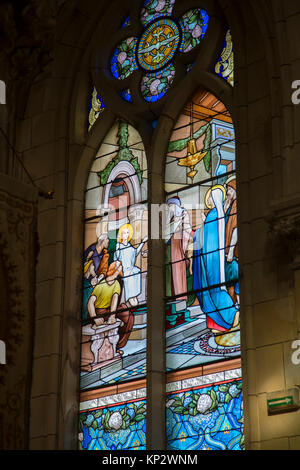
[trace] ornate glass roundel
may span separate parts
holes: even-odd
[[[137,49],[137,62],[143,69],[149,72],[153,72],[158,70],[165,66],[174,56],[180,41],[180,32],[178,27],[174,21],[169,18],[161,18],[147,27],[140,39]]]

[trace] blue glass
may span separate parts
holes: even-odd
[[[153,102],[152,103],[160,100],[166,93],[166,91],[163,91],[159,93],[158,94],[153,96],[149,96],[145,97],[145,100],[149,102]]]
[[[218,176],[223,175],[227,173],[227,169],[226,165],[219,165],[219,166],[216,172],[216,176]]]
[[[111,61],[111,71],[113,75],[116,79],[119,79],[119,75],[117,67],[118,59],[118,53],[119,53],[118,49],[116,49],[113,54]]]
[[[228,331],[233,325],[234,319],[238,309],[234,304],[231,296],[219,284],[222,282],[220,278],[220,252],[218,227],[219,223],[217,208],[213,207],[207,215],[204,225],[203,234],[201,229],[195,230],[194,243],[194,259],[193,263],[194,277],[193,287],[196,293],[202,311],[208,315],[213,322]]]
[[[166,425],[168,449],[177,450],[240,450],[244,449],[243,426],[242,389],[242,384],[241,379],[227,383],[222,383],[212,386],[208,386],[184,392],[169,394],[167,398]]]
[[[130,25],[130,17],[128,16],[124,21],[122,25],[121,24],[121,28],[123,28]]]
[[[179,50],[185,53],[190,51],[199,44],[205,35],[208,27],[209,18],[208,14],[205,10],[201,9],[194,9],[187,12],[180,18],[179,23],[181,28],[182,34],[182,42]]]
[[[121,80],[125,79],[132,74],[132,72],[138,68],[135,58],[135,51],[136,47],[137,39],[133,37],[130,37],[121,42],[113,52],[110,64],[111,72],[114,78]]]
[[[127,90],[122,90],[120,93],[121,97],[128,102],[132,103],[132,98],[131,94],[130,89],[125,89]]]
[[[91,410],[81,413],[79,419],[79,448],[87,450],[146,450],[146,400],[130,403]]]
[[[174,65],[170,64],[161,71],[154,73],[149,73],[144,76],[141,83],[141,89],[143,97],[146,101],[151,103],[155,102],[159,100],[166,94],[173,82],[175,74],[175,70]]]

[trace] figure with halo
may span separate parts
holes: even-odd
[[[226,191],[223,185],[215,185],[207,191],[205,199],[206,206],[209,210],[204,225],[201,243],[200,246],[198,230],[195,232],[194,243],[194,262],[193,266],[194,276],[193,287],[196,291],[197,297],[202,310],[206,314],[207,322],[207,326],[216,336],[214,340],[220,344],[229,345],[231,340],[233,345],[237,338],[223,334],[235,329],[238,325],[239,321],[239,312],[226,288],[225,261],[225,222],[224,203],[226,196]]]

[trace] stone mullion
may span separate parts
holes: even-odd
[[[162,175],[152,171],[151,166],[151,159],[148,154],[149,170],[149,213],[148,228],[149,234],[148,251],[148,294],[147,349],[147,450],[161,450],[165,449],[165,346],[164,303],[164,241],[161,239],[153,239],[151,236],[151,219],[154,209],[153,205],[162,203],[164,199]]]

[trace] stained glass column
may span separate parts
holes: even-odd
[[[142,140],[137,131],[125,121],[117,120],[102,142],[90,170],[86,193],[84,254],[83,265],[82,340],[81,350],[80,405],[79,428],[79,448],[91,450],[141,450],[146,448],[146,390],[147,304],[148,214],[147,197],[148,189],[146,156]]]
[[[244,449],[243,426],[242,378],[240,355],[240,323],[238,256],[237,205],[234,128],[230,114],[218,98],[207,92],[200,90],[185,107],[176,124],[169,144],[166,162],[165,188],[167,195],[168,217],[166,231],[166,359],[167,381],[166,428],[168,449],[179,450],[191,450]]]

